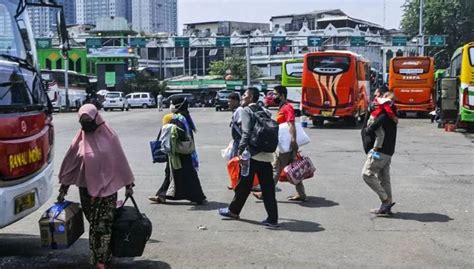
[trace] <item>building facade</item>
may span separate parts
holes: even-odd
[[[143,32],[147,34],[151,34],[164,32],[173,34],[177,34],[177,0],[134,0],[132,7],[132,27],[134,31]]]
[[[33,32],[35,37],[48,37],[56,32],[57,16],[58,10],[52,8],[36,7],[28,7],[29,16]],[[63,6],[63,9],[67,25],[71,25],[76,24],[76,0],[58,0],[56,3]]]
[[[270,24],[266,23],[243,22],[229,21],[214,21],[210,22],[192,23],[185,24],[185,28],[182,34],[192,36],[205,37],[209,36],[213,34],[220,36],[231,36],[234,32],[240,34],[249,34],[258,29],[263,32],[270,32]]]
[[[96,24],[97,18],[106,17],[120,17],[127,18],[127,7],[129,7],[129,0],[76,0],[76,15],[78,24]]]

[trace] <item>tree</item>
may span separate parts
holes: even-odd
[[[246,59],[238,54],[234,54],[229,57],[226,57],[224,60],[211,62],[210,67],[210,75],[221,76],[225,76],[227,71],[230,70],[232,75],[235,79],[242,79],[242,80],[247,78],[246,67]],[[255,66],[251,66],[251,78],[258,78],[261,74],[260,70]]]
[[[155,97],[161,93],[162,94],[166,88],[166,82],[161,82],[156,78],[145,73],[138,73],[135,78],[126,81],[123,92],[126,94],[134,92],[150,92]]]
[[[449,60],[454,51],[459,47],[469,42],[474,41],[474,20],[471,18],[474,13],[474,1],[470,0],[425,0],[423,13],[424,29],[424,35],[446,35],[447,47],[427,47],[426,54],[430,56],[438,55],[435,60],[437,68],[446,68],[449,64]],[[406,0],[404,6],[404,13],[402,17],[401,26],[405,33],[411,36],[418,36],[419,26],[419,8],[420,0]]]

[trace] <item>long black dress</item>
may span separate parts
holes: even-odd
[[[197,172],[193,165],[192,154],[178,154],[181,162],[181,169],[171,169],[169,159],[167,162],[165,172],[165,179],[162,185],[155,195],[157,196],[171,200],[188,200],[192,202],[200,203],[207,199],[203,192]],[[173,119],[171,123],[176,125],[181,128],[178,131],[178,136],[180,139],[185,137],[185,129],[184,124],[179,121],[180,120]],[[166,195],[171,184],[171,170],[173,175],[174,185],[174,195],[172,196]]]

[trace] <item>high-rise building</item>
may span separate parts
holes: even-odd
[[[102,17],[122,17],[127,18],[127,8],[129,0],[76,0],[76,15],[78,24],[96,24],[96,19]]]
[[[132,20],[133,30],[138,32],[153,33],[163,32],[172,33],[177,33],[177,0],[137,0],[133,1],[132,10]]]
[[[28,10],[32,28],[35,37],[44,37],[56,31],[56,27],[57,15],[58,10],[54,8],[36,7],[28,7]],[[58,0],[56,4],[62,5],[67,25],[71,25],[76,23],[76,0]]]

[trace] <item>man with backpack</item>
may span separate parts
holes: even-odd
[[[257,105],[259,97],[259,91],[255,88],[249,88],[244,94],[242,98],[242,106],[244,108],[241,114],[241,121],[242,137],[239,144],[238,153],[241,158],[241,162],[243,165],[245,160],[242,155],[247,150],[250,154],[250,159],[249,172],[245,175],[242,171],[239,183],[237,184],[234,197],[228,208],[220,208],[218,211],[220,215],[229,218],[238,219],[241,211],[251,191],[253,180],[256,174],[259,179],[265,208],[269,216],[261,223],[272,228],[278,228],[278,215],[277,204],[275,196],[275,187],[272,174],[272,167],[273,155],[278,145],[278,124],[273,120],[267,111]]]

